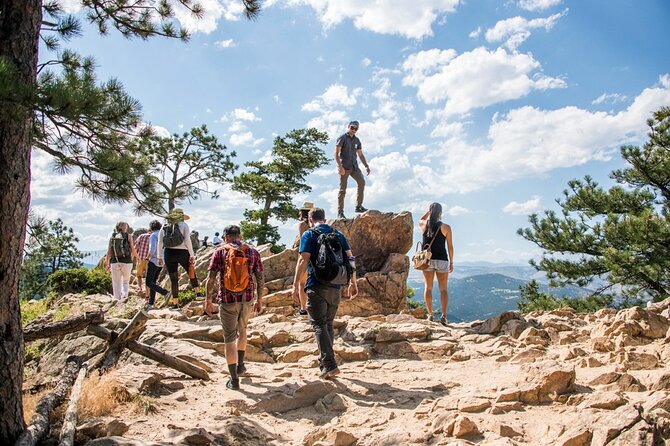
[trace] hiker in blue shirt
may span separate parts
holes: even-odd
[[[340,373],[335,359],[333,347],[334,337],[333,323],[340,301],[341,292],[340,286],[332,283],[325,283],[317,278],[315,267],[319,251],[319,245],[318,241],[321,234],[329,234],[334,232],[338,235],[342,251],[346,254],[343,262],[349,262],[351,274],[349,280],[349,295],[351,300],[357,296],[358,290],[356,282],[354,258],[349,243],[343,234],[329,226],[325,221],[325,211],[320,208],[314,208],[309,211],[309,222],[312,228],[304,232],[300,241],[300,256],[296,267],[293,292],[294,298],[298,298],[300,290],[300,279],[307,269],[308,275],[305,290],[307,297],[307,309],[311,323],[314,329],[316,339],[320,354],[319,360],[321,372],[320,378],[328,378]]]

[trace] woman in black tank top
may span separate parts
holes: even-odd
[[[448,274],[453,271],[453,248],[451,227],[441,221],[442,207],[439,203],[432,203],[429,209],[421,218],[419,223],[423,236],[422,242],[425,250],[430,244],[431,257],[430,266],[422,271],[424,279],[424,299],[428,314],[428,320],[433,321],[432,293],[434,277],[437,276],[442,314],[440,320],[440,324],[447,325],[448,293]]]

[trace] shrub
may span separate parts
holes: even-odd
[[[73,293],[82,293],[86,294],[105,293],[111,291],[111,275],[105,271],[99,268],[89,270],[85,268],[75,268],[57,271],[50,275],[48,279],[48,283],[51,290],[60,294]]]
[[[182,307],[196,299],[196,295],[195,291],[191,290],[187,290],[183,291],[179,291],[178,302],[180,307],[181,306]]]

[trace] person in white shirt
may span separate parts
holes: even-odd
[[[187,272],[194,272],[194,267],[195,257],[190,234],[190,229],[186,222],[190,217],[184,213],[183,209],[179,208],[175,208],[168,214],[167,221],[160,232],[158,240],[158,247],[157,251],[159,264],[164,263],[166,269],[171,283],[170,304],[175,307],[178,303],[179,289],[179,277],[178,268],[180,264]],[[190,274],[190,283],[197,294],[199,288],[199,283],[195,274]],[[179,239],[177,231],[181,234],[181,239],[180,243],[176,243]]]
[[[212,241],[212,245],[216,246],[222,243],[223,241],[220,237],[220,233],[216,231],[214,237]]]

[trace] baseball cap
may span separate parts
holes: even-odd
[[[354,126],[359,127],[359,122],[356,120],[354,120],[349,123],[349,126]]]

